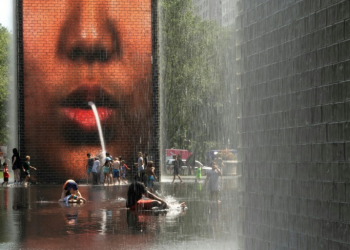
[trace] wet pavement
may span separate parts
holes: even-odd
[[[58,202],[61,192],[62,185],[31,185],[27,187],[18,186],[0,187],[0,249],[106,249],[220,249],[237,249],[237,227],[238,213],[237,205],[238,199],[237,178],[224,179],[222,183],[221,202],[219,206],[214,202],[208,201],[209,193],[203,183],[194,183],[194,178],[185,178],[183,183],[155,183],[156,194],[167,200],[171,205],[171,209],[167,211],[146,211],[140,212],[130,211],[125,208],[127,185],[115,186],[95,186],[79,185],[79,189],[88,202],[84,204],[71,204],[67,205]],[[186,202],[188,208],[184,210],[177,205],[181,202]]]

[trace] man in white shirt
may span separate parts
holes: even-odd
[[[99,159],[100,158],[96,157],[92,168],[91,171],[91,172],[93,176],[93,185],[97,185],[98,183],[98,168],[100,164]]]

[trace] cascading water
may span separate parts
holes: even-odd
[[[97,109],[95,104],[91,101],[89,101],[88,104],[92,108],[96,121],[97,126],[98,128],[99,136],[101,144],[102,151],[101,160],[101,164],[104,164],[106,151],[105,148],[105,146],[103,134],[99,117]],[[103,174],[101,174],[101,180],[102,182],[102,178]],[[100,172],[103,173],[103,171]]]

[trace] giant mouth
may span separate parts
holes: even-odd
[[[97,130],[97,123],[91,107],[88,104],[89,100],[95,103],[103,130],[105,139],[108,141],[115,134],[113,126],[115,123],[116,110],[121,106],[119,102],[113,100],[111,96],[99,86],[97,87],[81,87],[74,91],[60,103],[61,108],[60,110],[60,114],[63,120],[62,133],[67,141],[74,144],[79,143],[92,144],[99,143],[99,138]]]

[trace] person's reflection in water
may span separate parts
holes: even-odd
[[[70,225],[75,225],[77,223],[78,217],[78,213],[74,213],[76,214],[66,214],[67,224]]]
[[[148,229],[152,229],[153,232],[155,228],[159,226],[159,221],[161,216],[166,216],[167,212],[168,211],[159,211],[155,212],[150,211],[146,211],[128,210],[127,213],[127,222],[129,230],[130,230],[134,233],[144,233],[148,231]]]
[[[13,191],[13,202],[12,209],[15,210],[25,209],[28,208],[29,205],[28,204],[27,198],[23,190],[25,189],[19,188],[14,188]]]
[[[150,141],[149,135],[152,135],[152,73],[152,40],[151,17],[151,0],[124,1],[108,0],[72,0],[68,1],[46,0],[23,0],[23,45],[25,125],[25,135],[26,153],[30,155],[45,155],[40,162],[35,162],[36,166],[41,169],[41,177],[47,180],[71,178],[76,179],[86,179],[85,163],[86,159],[78,156],[87,151],[96,156],[101,147],[95,119],[91,108],[88,104],[89,100],[95,103],[99,114],[107,149],[111,152],[121,153],[126,161],[132,161],[135,145],[142,150]]]

